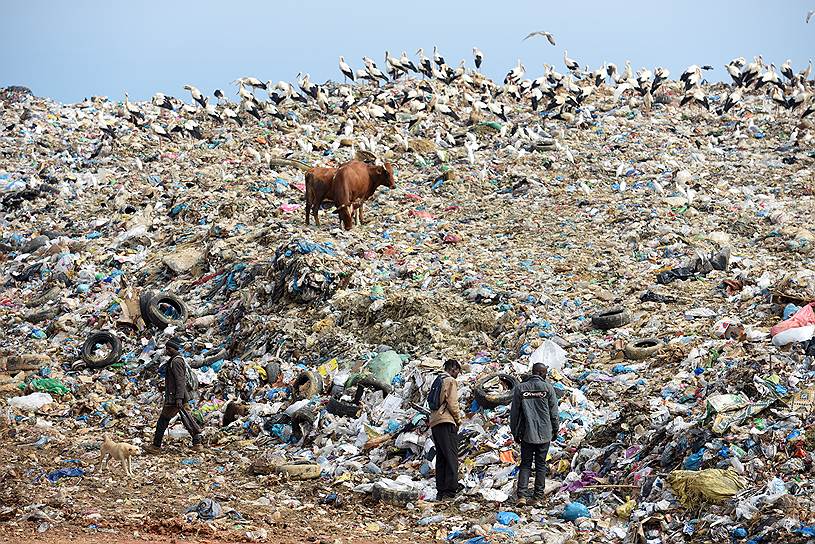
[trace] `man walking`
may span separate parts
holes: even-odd
[[[187,365],[180,353],[182,342],[179,338],[173,337],[165,344],[165,350],[170,359],[166,366],[163,409],[159,416],[152,444],[148,445],[143,449],[147,452],[155,454],[160,452],[163,438],[171,420],[176,414],[180,414],[182,423],[192,437],[193,450],[201,450],[201,429],[186,408],[186,404],[191,400],[193,391],[188,390],[187,383]]]
[[[436,453],[436,464],[435,462],[437,498],[441,500],[454,498],[458,490],[458,428],[461,422],[461,416],[458,403],[458,395],[456,379],[461,370],[460,364],[454,360],[446,360],[444,367],[444,373],[437,378],[441,383],[435,383],[431,390],[431,409],[430,426]]]
[[[525,506],[529,497],[528,488],[533,462],[535,467],[534,500],[541,500],[544,496],[546,468],[546,460],[551,440],[557,436],[559,425],[558,402],[554,388],[546,379],[548,368],[539,362],[532,367],[532,376],[514,389],[510,415],[511,431],[516,442],[520,444],[521,452],[521,462],[518,477],[517,493],[519,506]]]

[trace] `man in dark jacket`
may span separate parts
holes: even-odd
[[[152,444],[143,449],[148,453],[160,453],[163,437],[173,417],[178,414],[184,426],[192,437],[193,450],[201,450],[201,429],[186,408],[186,404],[191,400],[191,392],[187,390],[186,363],[180,353],[182,341],[174,336],[165,344],[165,350],[170,359],[165,368],[166,372],[165,381],[163,409],[159,416]]]
[[[558,402],[554,388],[546,379],[548,368],[539,362],[532,367],[532,376],[514,389],[510,415],[510,423],[513,436],[521,448],[521,461],[518,478],[518,506],[527,504],[529,480],[534,459],[535,471],[534,500],[540,500],[544,497],[546,466],[546,460],[551,440],[557,437],[559,425]]]

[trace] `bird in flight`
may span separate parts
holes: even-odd
[[[524,41],[532,37],[536,36],[540,36],[544,37],[548,40],[551,45],[555,46],[556,44],[554,36],[550,33],[545,31],[535,31],[530,33],[521,41]]]
[[[815,14],[815,10],[810,10],[809,12],[808,10],[805,20],[805,22],[808,24],[810,20]]]

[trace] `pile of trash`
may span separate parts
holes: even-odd
[[[0,518],[27,520],[33,486],[90,477],[103,433],[137,444],[149,443],[162,398],[164,342],[173,335],[186,339],[182,354],[194,368],[201,389],[194,413],[217,460],[219,478],[243,482],[272,477],[330,488],[323,504],[364,499],[384,502],[405,513],[409,530],[471,544],[494,538],[563,543],[575,538],[609,542],[803,541],[815,534],[815,272],[812,267],[815,151],[788,142],[797,121],[761,96],[745,96],[743,117],[688,114],[666,99],[647,111],[600,88],[577,120],[555,120],[516,103],[506,123],[429,117],[411,134],[395,123],[359,118],[352,137],[337,132],[346,120],[332,90],[328,113],[297,102],[279,117],[225,125],[196,113],[202,138],[165,137],[120,115],[121,105],[99,97],[67,105],[17,90],[0,93],[0,387],[3,409],[0,430],[17,467],[3,466],[4,480],[17,482],[4,492]],[[546,501],[523,511],[512,509],[518,452],[508,426],[511,391],[537,361],[546,364],[559,397],[561,430],[551,449]],[[304,225],[303,175],[298,163],[335,166],[353,158],[361,142],[394,165],[397,189],[381,189],[366,205],[366,223],[344,232],[335,214],[325,213],[321,227]],[[463,362],[459,385],[465,418],[460,430],[463,493],[451,509],[435,506],[434,450],[427,425],[426,396],[447,358]],[[187,523],[241,514],[179,477],[161,480],[168,488],[189,486]],[[20,452],[54,441],[65,454],[34,462]],[[182,122],[189,111],[166,111],[144,102],[142,111],[164,122]],[[389,83],[386,92],[412,92],[421,84],[411,79]],[[269,536],[264,522],[243,520],[256,541]],[[59,525],[59,506],[49,505],[37,515]],[[187,433],[176,421],[168,442],[181,445]],[[358,98],[373,98],[381,89],[356,85]],[[710,98],[722,96],[721,84],[704,87]],[[161,458],[135,460],[161,471]],[[756,130],[741,132],[746,118]]]

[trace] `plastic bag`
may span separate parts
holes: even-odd
[[[572,502],[565,507],[561,515],[562,518],[568,521],[573,521],[582,517],[587,518],[591,517],[588,507],[581,503],[577,502]]]
[[[703,502],[722,503],[747,487],[747,481],[731,469],[724,470],[718,469],[707,469],[699,471],[675,470],[669,474],[667,480],[680,502],[688,508],[692,508]]]
[[[785,330],[775,335],[772,340],[773,344],[778,347],[793,343],[805,342],[813,338],[815,334],[815,325],[809,325],[801,327],[793,328]]]
[[[564,350],[554,342],[550,340],[547,340],[531,354],[529,359],[531,364],[542,363],[550,370],[562,370],[566,363],[566,351]]]
[[[41,392],[36,392],[25,396],[15,397],[8,400],[8,405],[14,408],[24,411],[35,411],[40,409],[44,406],[52,403],[54,399],[50,394]]]
[[[28,386],[31,390],[39,392],[46,392],[58,395],[63,395],[71,391],[60,381],[53,378],[37,378],[30,381]]]
[[[402,360],[397,352],[391,350],[380,353],[372,360],[367,364],[367,370],[379,381],[386,384],[391,384],[393,380],[402,370]]]

